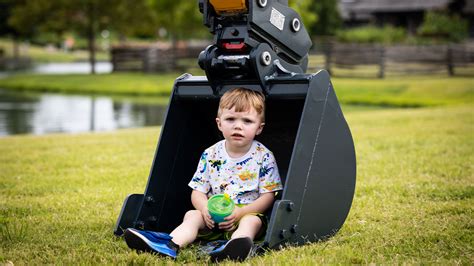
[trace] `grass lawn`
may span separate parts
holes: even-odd
[[[449,105],[474,102],[474,78],[470,77],[417,76],[405,77],[379,79],[372,79],[338,78],[333,79],[334,87],[339,98],[346,104],[358,104],[387,106],[408,107],[415,107],[445,105]]]
[[[376,79],[333,78],[333,83],[341,103],[348,104],[405,107],[412,107],[446,105],[465,103],[472,103],[474,99],[474,79],[466,77],[443,77],[419,76],[415,77]],[[174,81],[180,74],[176,73],[161,74],[119,73],[93,75],[41,75],[25,74],[11,76],[0,80],[0,88],[15,90],[42,91],[69,93],[100,93],[122,95],[133,95],[160,96],[169,95],[172,89]]]
[[[67,93],[83,93],[92,94],[96,93],[101,94],[159,96],[169,95],[172,89],[175,79],[179,75],[174,73],[157,75],[137,73],[115,73],[113,74],[85,75],[81,74],[57,75],[46,75],[24,74],[10,76],[0,80],[0,88],[10,89],[20,91],[41,91]]]
[[[60,49],[54,48],[49,48],[41,46],[22,43],[20,45],[20,57],[29,57],[32,61],[36,63],[57,62],[66,62],[85,61],[89,61],[89,54],[87,50],[77,50],[69,52],[66,52]],[[0,49],[3,49],[5,56],[9,57],[13,57],[13,44],[11,40],[3,38],[0,38]],[[105,52],[97,51],[96,55],[96,59],[102,61],[108,61],[110,57],[109,53]]]
[[[348,111],[346,116],[354,136],[357,153],[358,172],[356,192],[351,212],[341,231],[328,241],[287,248],[250,259],[247,263],[265,265],[364,264],[368,263],[389,264],[459,264],[472,265],[474,261],[473,207],[474,203],[474,118],[472,105],[437,107]],[[148,254],[138,254],[128,248],[123,240],[112,235],[112,230],[125,196],[130,193],[143,193],[152,161],[160,129],[154,127],[105,133],[71,135],[19,136],[0,138],[0,263],[32,264],[174,264],[171,260]],[[192,249],[185,249],[175,263],[207,263],[208,259],[199,255]],[[341,88],[350,85],[338,81]]]

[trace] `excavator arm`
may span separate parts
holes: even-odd
[[[305,73],[308,62],[308,52],[312,43],[299,15],[288,6],[287,0],[199,0],[200,11],[203,15],[203,22],[214,36],[213,44],[207,47],[199,56],[199,65],[204,70],[209,81],[216,87],[222,80],[245,79],[257,79],[264,88],[268,79],[279,74]]]

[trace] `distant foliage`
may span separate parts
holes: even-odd
[[[406,37],[406,33],[405,29],[401,28],[397,28],[390,26],[386,26],[382,28],[377,27],[373,26],[366,26],[340,31],[336,34],[338,41],[343,42],[368,43],[382,43],[386,44],[397,43],[402,42]]]
[[[341,26],[342,22],[337,5],[337,0],[289,0],[289,6],[293,8],[301,15],[307,30],[311,36],[333,36]]]
[[[429,12],[425,15],[423,24],[420,27],[417,32],[420,37],[440,40],[453,41],[458,42],[468,37],[468,22],[457,15],[450,15],[438,12]]]
[[[154,21],[158,29],[160,28],[164,29],[168,36],[172,40],[198,38],[205,38],[211,36],[206,28],[203,24],[202,14],[199,12],[198,1],[184,0],[146,0],[151,5],[151,9],[154,14]]]
[[[312,35],[321,36],[334,36],[341,27],[342,25],[342,19],[339,12],[337,0],[320,0],[316,1],[312,0],[310,6],[311,10],[312,10],[318,14],[318,19],[316,23],[311,26],[310,31]]]
[[[303,23],[305,27],[308,31],[309,33],[309,29],[317,22],[319,17],[317,13],[311,10],[310,6],[312,5],[312,2],[308,0],[299,1],[295,0],[289,0],[289,6],[295,10],[301,17],[303,21]]]

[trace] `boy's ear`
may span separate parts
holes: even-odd
[[[259,135],[263,130],[263,126],[264,128],[265,123],[262,122],[259,127],[256,133],[256,135]]]
[[[221,132],[222,131],[221,128],[221,122],[219,117],[218,116],[215,120],[218,128]]]

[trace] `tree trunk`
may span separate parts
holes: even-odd
[[[20,42],[18,38],[17,37],[13,37],[13,57],[15,62],[18,63],[20,58]]]
[[[119,34],[119,44],[121,45],[125,45],[125,44],[127,40],[126,36],[124,34],[120,33]]]
[[[178,40],[175,35],[176,34],[171,33],[170,35],[172,44],[172,53],[171,68],[173,71],[176,70],[177,66],[177,61],[178,47]]]
[[[91,74],[96,74],[95,67],[96,60],[95,55],[96,50],[95,43],[95,8],[94,4],[91,0],[88,5],[88,10],[89,20],[88,18],[89,23],[87,31],[88,44],[89,56],[89,60],[91,67]]]

